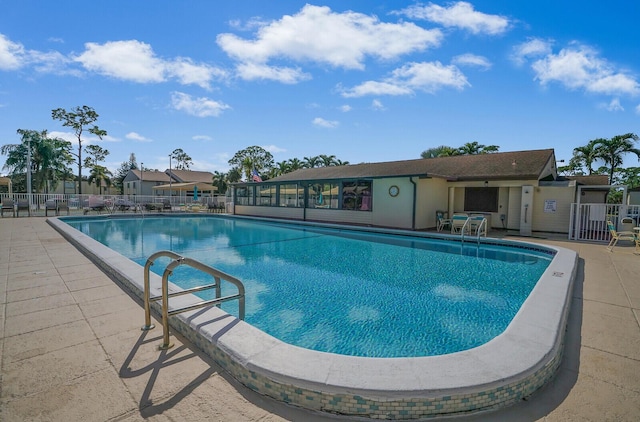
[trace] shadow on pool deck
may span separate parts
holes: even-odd
[[[237,382],[190,343],[172,334],[176,346],[166,351],[157,351],[162,335],[161,327],[147,333],[139,330],[145,319],[141,304],[105,275],[47,224],[44,217],[0,220],[0,319],[0,362],[1,366],[0,421],[44,420],[53,421],[141,421],[145,420],[296,421],[339,420],[338,416],[313,413],[284,405],[259,395]],[[464,421],[569,421],[582,420],[605,421],[636,421],[640,413],[640,259],[627,244],[616,247],[614,253],[606,252],[605,245],[570,242],[560,236],[541,234],[535,237],[515,239],[555,245],[576,250],[581,256],[573,294],[564,358],[557,376],[528,400],[501,411],[455,418]]]

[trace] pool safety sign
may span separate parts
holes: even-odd
[[[547,213],[555,213],[557,209],[557,201],[555,200],[546,199],[544,203],[544,212]]]

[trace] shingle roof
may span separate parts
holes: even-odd
[[[551,162],[555,167],[555,157],[553,149],[538,150],[444,157],[388,162],[325,167],[297,170],[269,180],[276,182],[362,178],[376,178],[400,176],[419,176],[438,177],[453,181],[475,180],[540,179],[547,175],[542,174]]]
[[[137,169],[133,169],[129,171],[123,181],[143,180],[145,182],[156,182],[169,183],[169,175],[163,172],[155,170],[153,171],[146,171],[142,172]],[[142,177],[140,176],[143,172]]]
[[[582,175],[580,176],[566,176],[566,179],[573,180],[582,185],[609,185],[608,175]]]
[[[199,171],[184,170],[180,170],[172,169],[171,173],[176,181],[177,180],[180,182],[198,182],[211,183],[213,179],[213,174],[209,172]],[[170,170],[166,170],[167,174]]]

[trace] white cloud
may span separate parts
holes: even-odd
[[[267,146],[262,146],[263,149],[271,153],[277,153],[286,152],[287,150],[280,147],[278,147],[274,145],[265,145]]]
[[[311,122],[316,126],[326,128],[334,128],[338,126],[339,122],[335,121],[331,121],[318,117],[317,117]]]
[[[606,110],[615,112],[616,111],[624,111],[624,109],[621,104],[619,98],[615,98],[610,101],[610,103],[603,105]]]
[[[536,78],[543,86],[556,81],[569,89],[581,89],[593,93],[614,95],[619,94],[636,95],[640,94],[640,85],[634,77],[616,69],[604,59],[600,58],[594,50],[586,46],[578,45],[572,45],[571,47],[563,49],[557,54],[549,54],[533,63],[532,67],[536,74]]]
[[[231,107],[223,103],[204,97],[198,98],[194,98],[187,94],[179,92],[173,92],[171,96],[171,106],[177,110],[186,112],[188,114],[199,117],[215,117],[220,115],[224,110],[232,108]]]
[[[14,70],[22,67],[27,59],[27,54],[22,44],[14,43],[2,34],[0,34],[0,70]]]
[[[434,62],[409,63],[401,67],[394,70],[390,76],[382,81],[368,81],[350,89],[343,90],[342,95],[347,98],[352,97],[359,97],[367,95],[411,95],[418,91],[433,93],[442,88],[447,87],[453,88],[461,90],[470,85],[464,75],[456,66],[450,65],[446,66],[437,61]]]
[[[386,110],[385,106],[383,104],[380,100],[376,99],[375,98],[372,102],[371,107],[373,110],[378,111],[382,111]]]
[[[295,84],[301,81],[311,79],[310,75],[301,71],[302,70],[286,67],[277,67],[254,63],[240,63],[236,68],[239,77],[246,80],[272,80],[287,84]]]
[[[125,139],[129,139],[134,141],[143,142],[152,142],[152,140],[145,137],[135,132],[130,132],[125,135]]]
[[[207,135],[196,135],[192,137],[193,140],[198,141],[212,141],[213,139],[213,138]]]
[[[213,79],[226,76],[224,71],[205,64],[195,64],[188,58],[178,58],[174,60],[164,60],[156,56],[151,45],[135,40],[105,42],[104,44],[86,43],[84,52],[73,59],[82,64],[85,69],[110,77],[140,83],[157,83],[164,82],[170,78],[175,78],[182,84],[193,84],[208,89]]]
[[[376,17],[350,11],[342,13],[335,13],[328,7],[306,5],[296,15],[285,15],[279,20],[260,26],[255,39],[251,40],[243,39],[234,34],[227,33],[218,35],[217,43],[228,55],[242,64],[238,68],[241,78],[256,78],[256,74],[269,74],[266,69],[271,67],[268,63],[272,60],[284,60],[327,64],[333,67],[349,69],[364,69],[367,56],[385,60],[395,59],[402,55],[424,50],[439,45],[442,39],[442,32],[436,29],[426,30],[412,23],[383,23]],[[303,74],[299,69],[280,68],[270,77],[260,77],[267,79],[281,80],[283,69],[288,69],[282,80],[292,84],[301,80]]]
[[[403,14],[413,19],[421,19],[426,20],[440,24],[446,27],[455,27],[467,30],[474,34],[486,33],[492,35],[502,34],[508,30],[510,25],[509,19],[503,16],[486,14],[481,12],[475,11],[473,5],[467,2],[456,2],[444,7],[431,3],[427,5],[415,5],[397,12]]]
[[[525,63],[526,59],[548,55],[552,53],[552,42],[543,40],[538,38],[531,38],[526,42],[515,46],[512,58],[519,66]]]
[[[478,67],[484,70],[488,70],[492,67],[492,63],[485,57],[468,53],[466,54],[460,55],[453,58],[452,63],[463,66],[471,66]]]
[[[103,136],[102,140],[96,136],[91,134],[87,134],[87,132],[83,132],[82,139],[83,147],[89,144],[93,144],[98,143],[102,141],[107,142],[119,142],[118,139],[111,136]],[[71,143],[76,147],[78,143],[77,138],[75,134],[71,132],[49,131],[48,134],[50,138],[58,138],[62,139]]]
[[[348,112],[352,110],[352,107],[350,105],[346,105],[346,104],[339,107],[339,110],[343,112]]]

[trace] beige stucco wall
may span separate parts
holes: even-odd
[[[543,186],[534,188],[532,216],[532,231],[539,231],[561,233],[568,233],[571,209],[571,203],[573,202],[576,188],[572,186],[566,187]],[[545,207],[546,201],[555,201],[555,212],[545,212]]]

